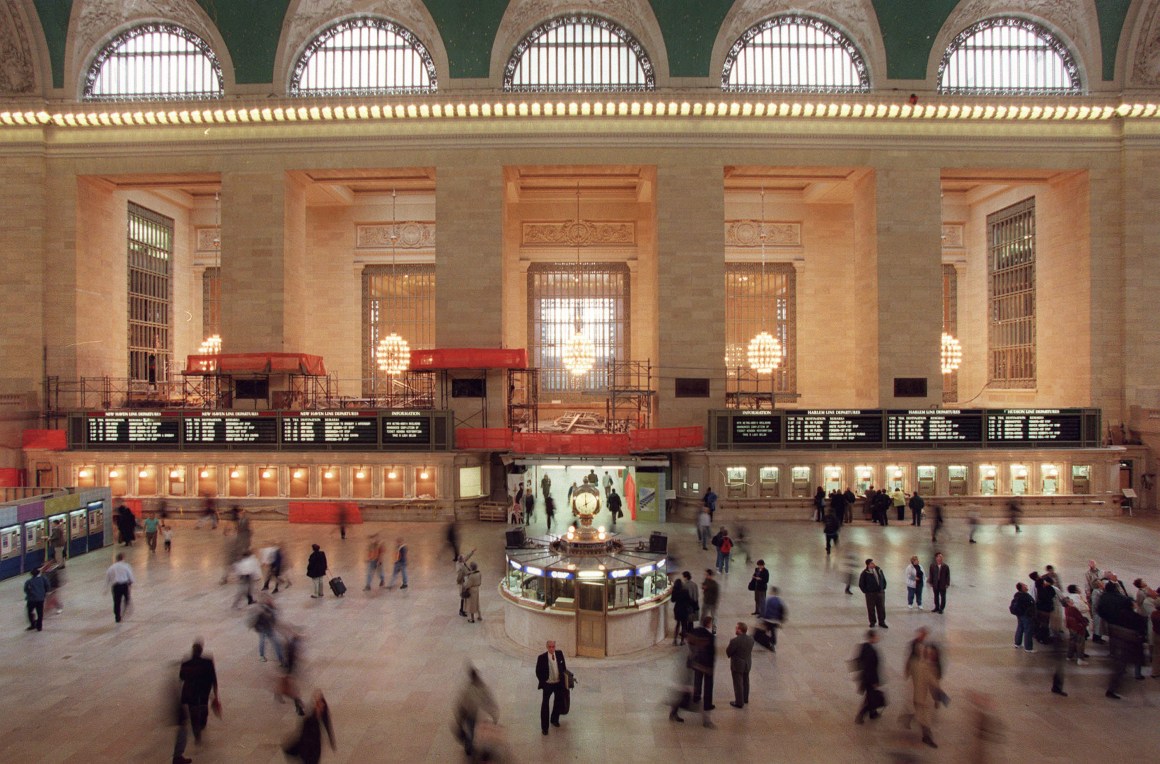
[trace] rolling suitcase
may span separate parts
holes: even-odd
[[[337,577],[330,578],[329,585],[336,597],[342,597],[346,592],[347,588],[341,577]]]

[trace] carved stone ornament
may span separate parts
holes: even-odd
[[[801,222],[776,222],[745,219],[726,221],[725,229],[725,240],[726,246],[745,248],[757,248],[761,246],[761,237],[764,229],[766,247],[792,247],[801,245]]]
[[[635,222],[599,222],[579,220],[561,222],[526,222],[522,224],[522,234],[521,245],[526,246],[568,246],[577,247],[607,245],[635,245]]]
[[[957,6],[943,27],[949,31],[948,43],[960,32],[975,23],[987,18],[999,16],[1012,16],[1038,18],[1047,22],[1064,36],[1063,42],[1074,47],[1073,52],[1080,61],[1087,62],[1099,61],[1093,50],[1092,30],[1098,30],[1098,18],[1088,10],[1094,10],[1095,4],[1081,0],[1024,0],[1014,3],[1004,0],[966,0]],[[1088,71],[1087,77],[1099,76]]]
[[[953,224],[943,224],[941,228],[942,248],[964,248],[964,226],[960,223]]]
[[[221,247],[220,240],[220,228],[216,227],[196,228],[196,252],[215,252],[220,251]]]
[[[1153,2],[1147,10],[1139,27],[1140,31],[1128,80],[1131,86],[1144,87],[1153,87],[1160,86],[1160,2]]]
[[[81,70],[88,66],[90,56],[96,52],[95,47],[113,32],[135,21],[162,20],[184,27],[212,45],[215,39],[214,32],[195,0],[78,0],[79,11],[74,7],[76,22],[70,34],[74,66]],[[84,71],[79,75],[84,79]]]
[[[0,8],[0,94],[9,95],[21,95],[34,93],[36,85],[36,80],[32,49],[28,40],[28,30],[17,7],[12,4],[2,4]]]
[[[356,226],[356,249],[390,250],[393,246],[398,249],[430,249],[435,247],[435,221],[401,221],[395,224],[388,223],[380,224],[361,224]]]

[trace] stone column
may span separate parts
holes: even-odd
[[[5,329],[0,335],[0,356],[5,359],[0,377],[0,393],[28,395],[23,408],[35,413],[37,396],[42,380],[42,349],[45,343],[45,236],[46,206],[52,198],[47,195],[44,159],[33,156],[10,156],[0,162],[0,175],[6,180],[0,188],[0,252],[7,253],[0,261],[0,288],[5,296]],[[52,321],[58,320],[54,313],[49,313]],[[18,437],[14,447],[20,447]]]

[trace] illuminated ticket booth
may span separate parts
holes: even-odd
[[[201,497],[218,497],[217,467],[207,465],[197,469],[197,495]]]
[[[740,466],[726,467],[726,498],[745,498],[747,494],[747,482],[746,484],[747,471],[746,467]]]
[[[337,498],[341,496],[341,472],[339,467],[323,467],[321,474],[321,496],[324,498]]]
[[[45,560],[45,545],[47,538],[47,522],[44,517],[27,520],[23,523],[23,539],[24,543],[23,562],[23,570],[28,571],[42,565]],[[37,507],[43,512],[43,503]]]
[[[102,499],[86,502],[85,508],[88,514],[88,529],[89,533],[88,544],[88,550],[92,551],[103,547],[105,535],[105,520],[106,504]]]
[[[1028,490],[1028,485],[1029,481],[1028,476],[1029,471],[1027,465],[1017,464],[1011,464],[1010,469],[1011,480],[1010,489],[1010,494],[1017,496],[1027,495]]]
[[[859,465],[854,468],[855,474],[855,491],[857,495],[864,495],[874,483],[874,467],[866,465]]]
[[[279,471],[277,467],[266,466],[259,469],[258,476],[258,497],[280,497],[278,482]]]
[[[937,468],[932,465],[920,465],[916,467],[916,484],[917,490],[921,495],[930,496],[937,493]]]
[[[759,468],[759,494],[761,498],[774,498],[780,496],[780,468],[775,466],[768,466]]]
[[[415,474],[415,494],[417,498],[431,499],[438,498],[438,493],[436,477],[436,470],[431,467],[423,466],[416,469]]]
[[[1092,469],[1090,465],[1073,465],[1071,469],[1071,485],[1073,494],[1085,495],[1091,493],[1091,471]]]
[[[89,537],[88,518],[88,508],[81,507],[70,511],[68,524],[69,528],[68,554],[70,558],[88,552]]]
[[[23,553],[21,527],[17,521],[18,511],[15,506],[0,507],[0,578],[7,578],[18,575],[21,571],[21,566]]]
[[[304,467],[291,467],[289,473],[289,496],[292,498],[305,498],[309,496],[309,470]]]
[[[109,488],[112,495],[117,497],[121,497],[128,494],[127,468],[122,465],[108,467],[106,473],[107,477],[106,484]]]
[[[158,494],[158,482],[155,468],[151,466],[140,466],[137,470],[137,488],[136,495],[141,496],[153,496]]]
[[[371,472],[368,468],[360,466],[353,469],[352,474],[352,492],[351,494],[353,498],[371,498],[373,490],[371,476]]]
[[[229,469],[227,487],[227,495],[231,497],[245,497],[249,494],[248,489],[248,471],[246,467],[242,466],[234,466]]]
[[[405,497],[404,469],[398,466],[384,468],[383,498],[401,499]]]
[[[811,485],[811,468],[808,466],[793,466],[791,469],[791,496],[795,498],[809,498],[815,493]]]
[[[1042,464],[1040,468],[1041,488],[1040,493],[1043,495],[1054,495],[1060,492],[1060,474],[1059,465],[1053,464]]]
[[[981,465],[978,467],[979,477],[979,495],[986,496],[992,496],[997,494],[997,468],[993,465],[987,465]]]
[[[830,465],[823,468],[823,487],[827,495],[835,491],[843,491],[843,472],[842,467]]]
[[[90,488],[95,487],[97,483],[96,476],[96,470],[94,466],[90,465],[85,465],[78,468],[76,474],[76,480],[75,485],[79,488]]]
[[[186,485],[186,466],[175,465],[168,468],[168,495],[178,497],[187,496]]]
[[[906,490],[904,476],[904,471],[902,467],[898,465],[888,465],[885,469],[885,480],[887,489],[892,492],[898,489]]]
[[[968,468],[964,465],[951,465],[947,467],[948,483],[948,494],[951,496],[966,496],[968,492]]]

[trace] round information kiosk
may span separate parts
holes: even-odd
[[[510,639],[530,649],[540,650],[550,638],[568,655],[599,657],[623,655],[653,646],[665,639],[665,606],[672,594],[666,572],[665,539],[623,539],[591,525],[593,515],[599,510],[599,497],[594,486],[581,486],[573,496],[572,510],[580,522],[561,537],[549,536],[526,539],[510,537],[505,556],[506,570],[499,587],[505,604],[505,630]]]

